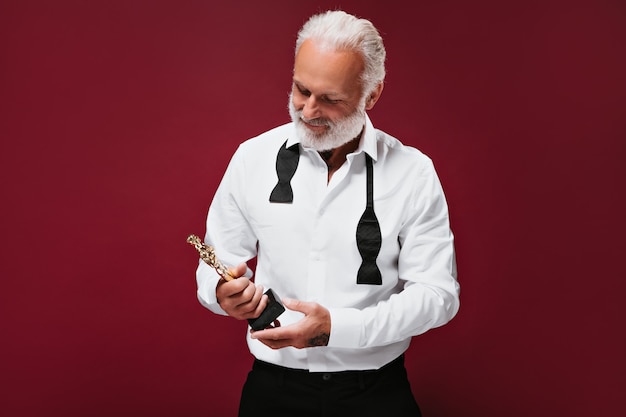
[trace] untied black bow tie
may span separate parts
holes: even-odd
[[[299,146],[297,143],[288,148],[287,147],[287,140],[279,150],[276,162],[276,169],[278,177],[278,182],[272,191],[270,195],[269,201],[275,203],[293,203],[293,191],[290,182],[297,169],[299,158]]]
[[[376,263],[376,259],[382,244],[381,230],[373,207],[373,163],[370,156],[365,153],[367,176],[367,200],[366,207],[358,223],[356,231],[356,244],[363,261],[357,273],[357,284],[382,285],[382,278],[381,273]],[[273,203],[293,203],[293,192],[290,182],[296,171],[299,160],[299,147],[296,143],[287,149],[287,140],[279,150],[276,161],[276,167],[278,182],[270,194],[269,201]]]

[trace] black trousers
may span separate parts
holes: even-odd
[[[375,416],[412,417],[421,417],[420,410],[412,394],[404,365],[404,358],[402,356],[380,369],[373,371],[351,371],[328,373],[290,369],[256,360],[243,388],[238,417],[344,417],[348,416],[363,417]]]

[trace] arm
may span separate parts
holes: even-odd
[[[421,334],[433,328],[444,325],[455,316],[459,308],[459,288],[457,277],[453,234],[450,229],[447,204],[441,185],[430,160],[419,175],[419,181],[414,193],[407,201],[407,206],[411,208],[403,223],[398,239],[400,246],[398,257],[398,277],[404,284],[402,291],[365,309],[337,308],[330,308],[333,330],[328,346],[352,348],[382,346]]]
[[[220,184],[209,209],[206,225],[207,229],[205,240],[214,252],[205,256],[209,262],[200,261],[196,273],[198,299],[202,305],[217,314],[228,315],[238,319],[245,319],[257,317],[267,304],[267,296],[263,296],[263,288],[254,284],[250,279],[252,272],[244,263],[256,255],[256,240],[237,202],[236,196],[241,180],[238,171],[238,154],[235,153]],[[228,265],[237,265],[237,267],[228,268],[218,260],[218,256]],[[193,242],[202,257],[200,243]]]

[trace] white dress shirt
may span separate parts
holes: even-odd
[[[273,350],[247,336],[250,351],[258,359],[287,367],[327,372],[347,370],[377,369],[400,355],[408,348],[411,338],[448,322],[459,309],[459,295],[453,241],[444,194],[431,160],[419,151],[376,129],[367,117],[365,130],[358,148],[334,174],[329,183],[327,165],[315,150],[301,148],[298,168],[291,182],[294,196],[292,204],[269,202],[269,196],[277,182],[276,159],[279,148],[287,141],[287,146],[300,142],[291,122],[264,133],[241,144],[233,156],[209,209],[205,242],[215,248],[217,256],[224,264],[234,266],[257,257],[254,282],[272,289],[278,296],[316,302],[329,309],[331,317],[331,331],[328,346],[302,349],[288,348]],[[357,271],[362,261],[356,243],[356,226],[366,206],[366,172],[364,151],[374,159],[374,207],[382,232],[382,246],[376,262],[384,279],[382,285],[356,284]],[[218,277],[213,269],[200,262],[197,272],[198,298],[205,307],[218,314],[225,314],[217,302],[215,293]],[[278,318],[283,326],[293,323],[303,317],[301,313],[288,310]]]

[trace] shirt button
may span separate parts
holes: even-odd
[[[332,378],[332,374],[330,373],[325,373],[322,375],[322,379],[325,381],[330,381]]]

